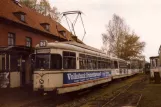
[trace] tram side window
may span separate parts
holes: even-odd
[[[110,68],[111,66],[110,60],[108,59],[106,59],[106,68]]]
[[[102,62],[100,57],[98,57],[98,69],[101,69],[102,68],[101,64],[102,66]]]
[[[135,64],[133,62],[131,65],[131,69],[135,69]]]
[[[119,68],[127,68],[127,64],[123,62],[119,62]]]
[[[79,69],[86,69],[86,58],[85,54],[79,54]]]
[[[83,54],[79,54],[79,65],[80,69],[97,69],[97,57]]]
[[[76,69],[76,53],[72,52],[70,52],[64,51],[63,54],[63,68],[66,69]]]
[[[118,68],[118,62],[116,61],[114,61],[114,67],[115,69]]]
[[[86,69],[85,62],[86,64],[86,62],[85,58],[80,57],[79,60],[79,65],[80,69]]]
[[[79,65],[80,69],[84,69],[83,63],[83,59],[81,58],[79,58]]]
[[[97,57],[92,57],[92,63],[93,69],[97,69]]]
[[[131,64],[128,64],[128,69],[131,69]]]
[[[60,54],[51,54],[51,67],[49,68],[54,69],[62,69],[62,58]]]
[[[102,58],[98,58],[98,68],[101,69],[108,68],[108,65],[107,67],[108,63],[106,60],[107,59]]]
[[[2,70],[3,72],[5,68],[5,64],[4,66],[5,62],[5,58],[4,55],[0,55],[0,73]]]
[[[93,65],[92,56],[87,55],[87,68],[89,69],[93,69]]]
[[[114,61],[110,61],[111,65],[110,66],[113,70],[114,68]]]

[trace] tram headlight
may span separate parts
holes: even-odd
[[[40,84],[43,84],[44,82],[43,78],[42,80],[41,78],[39,81]]]

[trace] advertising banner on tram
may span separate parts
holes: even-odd
[[[110,77],[111,76],[111,72],[109,71],[97,71],[95,72],[69,72],[63,73],[63,83],[65,84],[69,84],[73,83],[82,82],[90,80],[94,80],[104,78]]]

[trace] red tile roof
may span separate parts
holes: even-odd
[[[33,28],[51,35],[60,37],[60,38],[68,40],[74,40],[71,35],[71,33],[60,24],[50,18],[51,17],[44,16],[39,13],[38,13],[31,9],[23,5],[22,6],[22,7],[18,5],[15,2],[14,4],[14,0],[0,0],[0,17],[3,18],[7,19],[20,24]],[[25,22],[27,23],[25,23],[21,21],[13,14],[15,12],[24,12],[26,14],[25,17]],[[46,23],[50,24],[50,28],[49,28],[50,30],[48,31],[44,29],[41,25],[41,23]],[[65,37],[58,33],[59,30],[60,31],[62,30],[66,31],[67,34],[65,35],[68,37]],[[56,26],[57,24],[57,28],[56,30]],[[58,31],[57,30],[58,28]]]

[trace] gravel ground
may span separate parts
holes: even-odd
[[[141,80],[146,77],[144,76],[146,75],[137,75],[137,76],[124,80],[120,81],[118,80],[114,82],[113,82],[105,87],[96,87],[98,88],[85,95],[80,98],[75,98],[73,101],[62,104],[57,107],[61,107],[95,107],[101,107],[106,103],[110,101],[112,101],[108,104],[104,106],[106,107],[118,107],[126,105],[136,105],[139,99],[141,94],[140,93],[136,93],[135,90],[138,92],[143,89],[144,85],[143,84],[139,84],[140,80]],[[128,87],[128,93],[120,93],[123,91],[127,89]],[[137,82],[137,83],[132,85],[130,84],[134,83]],[[116,97],[114,96],[118,96],[117,99],[114,98]],[[116,99],[114,100],[113,100],[111,99]]]
[[[11,92],[3,91],[5,92],[0,91],[0,107],[81,107],[79,106],[86,107],[100,107],[112,99],[119,94],[121,95],[118,96],[120,97],[116,98],[115,102],[111,101],[109,104],[111,105],[108,107],[113,107],[123,105],[131,105],[136,104],[136,98],[138,102],[140,95],[139,91],[135,95],[135,90],[139,90],[142,89],[143,84],[133,84],[129,89],[128,94],[126,93],[127,94],[124,93],[120,94],[122,91],[127,89],[131,84],[138,81],[145,77],[144,75],[140,74],[133,77],[123,80],[117,80],[107,84],[97,86],[97,87],[84,90],[70,93],[65,94],[61,95],[57,95],[53,94],[42,96],[44,95],[37,95],[31,91],[23,90],[20,89],[16,90],[16,89]]]
[[[142,96],[143,96],[140,102],[138,107],[161,107],[161,84],[149,83],[147,80],[147,85],[146,86],[142,91]]]

